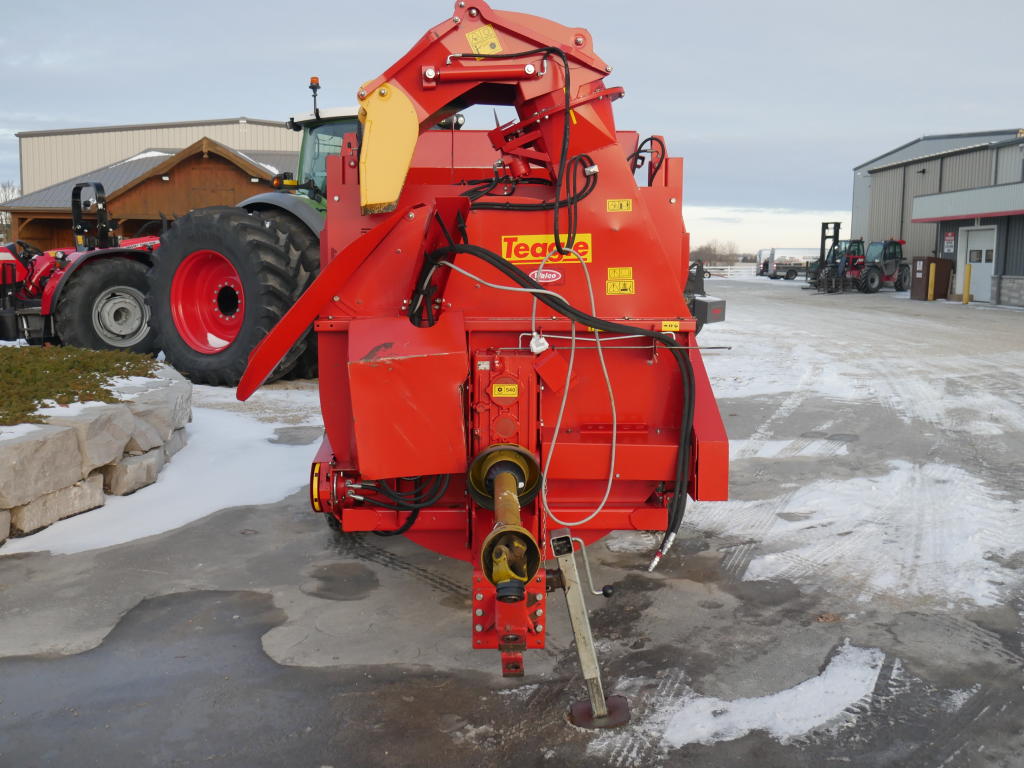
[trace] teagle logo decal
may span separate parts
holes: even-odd
[[[539,283],[556,283],[561,281],[563,276],[562,273],[556,270],[544,268],[544,269],[535,270],[529,274],[530,278]]]
[[[553,234],[533,235],[509,235],[501,237],[501,253],[504,259],[515,264],[540,264],[544,263],[545,267],[562,263],[579,263],[580,259],[588,263],[592,263],[592,234],[581,233],[576,235],[573,247],[578,255],[571,253],[563,254],[556,252]],[[563,247],[566,241],[563,236],[562,241]]]

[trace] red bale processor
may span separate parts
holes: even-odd
[[[493,10],[484,2],[459,0],[452,16],[426,33],[400,61],[358,90],[361,131],[346,136],[340,153],[329,158],[321,274],[254,352],[237,392],[244,401],[313,322],[319,345],[321,403],[327,435],[311,469],[311,505],[342,531],[398,535],[471,565],[471,646],[499,650],[503,675],[523,675],[525,650],[544,647],[548,591],[564,589],[590,699],[571,709],[576,724],[608,727],[629,719],[625,699],[603,694],[574,554],[614,530],[661,531],[661,544],[649,563],[652,570],[672,545],[690,497],[701,500],[727,499],[728,441],[695,339],[696,322],[684,299],[690,245],[681,215],[683,160],[668,156],[663,138],[616,130],[612,108],[624,89],[604,84],[611,68],[594,53],[589,32],[525,14]],[[457,130],[462,121],[445,119],[474,105],[512,106],[518,118],[489,131]],[[646,186],[634,179],[645,164]]]

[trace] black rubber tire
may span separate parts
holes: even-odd
[[[215,207],[196,210],[177,220],[163,237],[150,276],[150,303],[152,320],[157,333],[157,342],[168,363],[195,383],[236,387],[246,367],[250,354],[292,305],[298,296],[298,266],[296,252],[286,236],[259,216],[235,207]],[[171,286],[177,271],[186,257],[197,250],[213,250],[224,256],[238,273],[245,297],[246,310],[237,337],[219,352],[208,354],[193,349],[182,337],[173,320],[170,299]],[[288,372],[305,350],[306,342],[303,336],[275,368],[268,381],[276,380]]]
[[[307,225],[288,212],[277,209],[267,209],[260,212],[261,217],[282,232],[288,235],[292,246],[296,249],[299,268],[298,274],[300,295],[319,274],[320,266],[320,245],[319,236],[311,231]],[[318,358],[315,332],[311,327],[306,336],[306,349],[285,377],[289,379],[315,379],[318,375]]]
[[[794,280],[797,276],[796,270],[790,269],[785,274],[785,280]]]
[[[57,334],[64,345],[106,350],[114,349],[142,353],[155,352],[155,333],[149,321],[150,312],[146,297],[149,289],[146,265],[126,257],[106,257],[88,261],[67,277],[68,283],[63,288],[54,313]],[[117,317],[126,317],[126,322],[119,323]]]
[[[909,265],[901,265],[898,270],[897,274],[897,278],[894,284],[894,289],[898,292],[904,292],[910,289],[911,279],[911,269]]]
[[[879,270],[873,267],[869,267],[860,275],[859,286],[861,292],[869,294],[877,293],[881,286],[881,274]]]

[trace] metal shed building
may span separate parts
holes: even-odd
[[[935,255],[957,261],[954,293],[963,294],[964,264],[972,264],[971,293],[976,300],[1024,306],[1024,130],[1008,130],[921,137],[854,168],[852,234],[871,240],[898,239],[906,241],[904,252],[908,258]]]
[[[244,117],[201,121],[94,127],[59,130],[18,132],[21,172],[21,193],[25,195],[65,180],[133,156],[152,147],[186,147],[205,137],[237,150],[260,151],[298,152],[301,136],[296,132],[288,129],[285,123]]]

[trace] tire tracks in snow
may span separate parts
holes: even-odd
[[[784,509],[794,494],[790,492],[779,497],[753,502],[749,507],[753,531],[743,542],[719,548],[725,552],[721,562],[721,571],[728,580],[735,582],[742,580],[764,536],[774,524],[777,514]],[[775,436],[776,425],[786,420],[812,393],[810,384],[821,376],[824,369],[822,364],[814,363],[805,371],[795,390],[788,395],[768,418],[755,430],[741,450],[733,457],[733,461],[756,456],[760,446]],[[758,485],[770,485],[769,467],[762,464],[754,472],[754,478]],[[734,517],[738,510],[733,509],[730,517]]]

